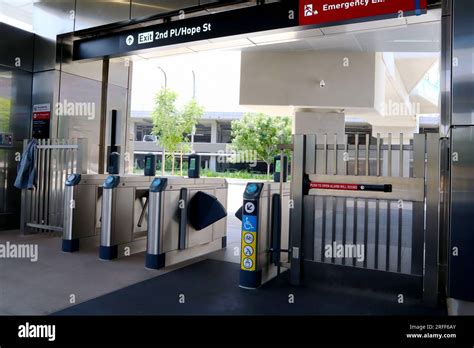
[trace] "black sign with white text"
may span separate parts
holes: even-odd
[[[77,60],[98,58],[102,57],[119,56],[135,53],[142,50],[184,43],[238,35],[298,26],[298,3],[294,1],[280,3],[274,3],[262,6],[257,6],[198,17],[189,18],[163,24],[121,32],[105,36],[75,41],[73,59]]]

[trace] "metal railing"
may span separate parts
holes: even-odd
[[[300,281],[301,263],[305,264],[307,274],[322,277],[330,274],[345,280],[350,274],[354,275],[354,283],[374,286],[373,278],[398,291],[402,283],[416,292],[422,291],[424,300],[428,303],[434,303],[437,292],[437,257],[439,241],[438,220],[439,193],[439,139],[437,134],[415,134],[409,144],[405,143],[403,133],[395,140],[390,133],[384,140],[379,135],[371,139],[366,135],[364,145],[359,135],[355,136],[354,143],[349,145],[347,135],[342,142],[339,136],[294,135],[294,143],[292,181],[293,209],[291,215],[292,253],[292,282],[296,284]],[[360,248],[361,253],[354,254],[354,248]]]
[[[86,139],[40,139],[35,153],[36,184],[34,189],[30,190],[22,190],[21,203],[21,229],[22,233],[31,233],[44,231],[57,232],[62,232],[63,228],[63,218],[64,184],[67,176],[73,173],[87,173],[87,143]],[[24,140],[24,149],[29,141]]]
[[[366,134],[365,145],[360,145],[357,133],[354,145],[348,145],[346,136],[345,144],[328,144],[328,138],[318,139],[314,136],[307,136],[308,145],[315,147],[314,151],[307,150],[306,171],[314,181],[337,182],[353,181],[368,184],[375,184],[379,181],[393,185],[394,190],[393,194],[361,192],[352,193],[321,190],[305,198],[314,213],[305,225],[314,239],[314,248],[310,259],[320,262],[356,266],[364,268],[411,274],[421,274],[423,259],[424,174],[425,136],[416,134],[411,144],[403,144],[404,135],[400,134],[398,144],[393,144],[390,133],[385,145],[378,134],[376,144],[370,145],[370,138]],[[348,262],[345,258],[339,259],[325,255],[325,246],[331,245],[361,244],[364,249],[364,257],[360,260],[354,258]],[[404,188],[411,188],[406,193]]]

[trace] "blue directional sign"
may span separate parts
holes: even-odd
[[[243,215],[242,220],[242,227],[243,231],[253,232],[257,232],[257,218],[256,216],[248,215]]]

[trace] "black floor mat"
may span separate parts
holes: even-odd
[[[288,283],[285,273],[257,290],[245,290],[238,287],[239,271],[239,264],[211,260],[207,260],[139,283],[52,314],[55,315],[442,315],[446,314],[444,310],[427,308],[414,301],[406,300],[404,304],[399,304],[396,297],[355,289],[324,286],[311,286],[293,287]],[[293,294],[294,303],[289,303],[289,298]]]

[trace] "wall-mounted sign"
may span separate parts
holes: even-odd
[[[300,0],[299,17],[299,21],[300,25],[328,24],[328,23],[341,22],[366,18],[383,16],[387,17],[403,17],[420,14],[426,12],[427,8],[427,0]]]
[[[32,125],[33,132],[32,137],[38,139],[45,139],[49,138],[50,132],[51,107],[51,104],[34,104],[33,107],[33,127]]]
[[[132,30],[126,30],[108,35],[100,36],[88,39],[76,40],[73,46],[73,59],[77,60],[119,56],[137,53],[144,50],[172,45],[267,31],[271,30],[310,25],[314,27],[320,27],[345,23],[351,23],[397,17],[403,17],[427,13],[427,0],[287,0],[287,1],[256,6],[170,22]]]
[[[144,28],[121,32],[97,38],[74,41],[74,48],[73,59],[76,60],[125,55],[131,52],[189,42],[205,40],[290,27],[298,25],[298,3],[294,1],[279,3],[274,3],[261,6],[256,6],[197,17],[151,26]]]

